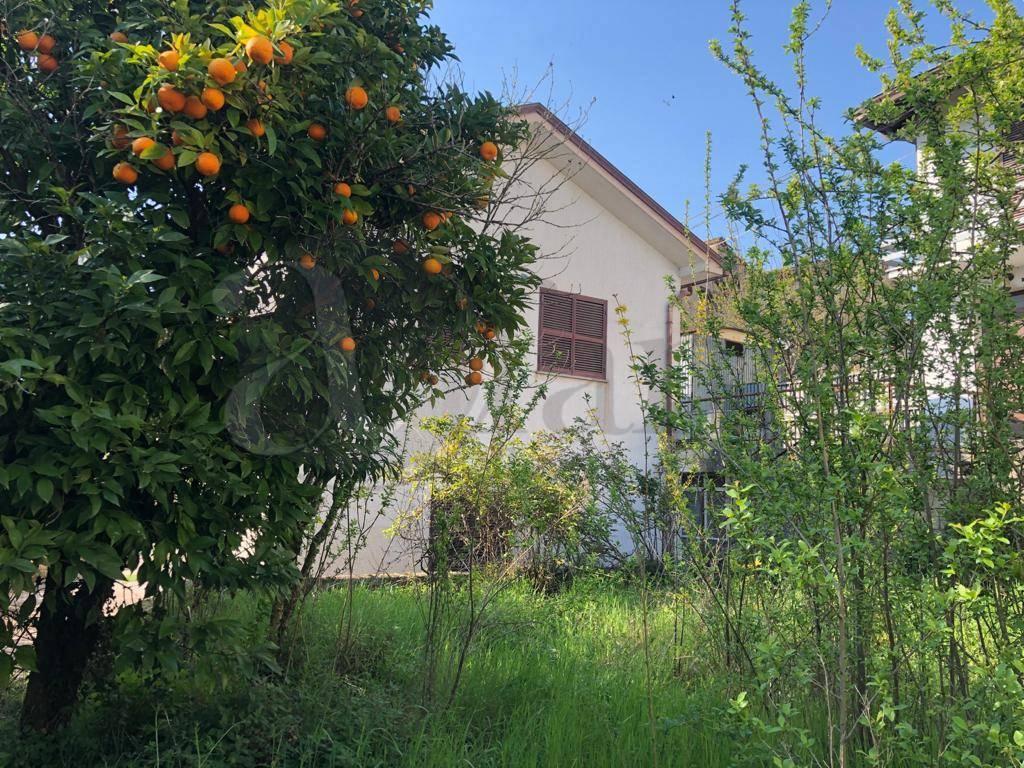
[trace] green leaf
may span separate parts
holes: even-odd
[[[36,493],[43,502],[48,504],[52,499],[54,491],[54,483],[48,478],[41,478],[36,485]]]
[[[268,143],[268,152],[272,157],[275,153],[277,144],[277,138],[275,130],[270,125],[266,126],[266,131],[265,135]]]
[[[197,342],[194,338],[186,342],[179,347],[173,359],[172,364],[177,365],[181,363],[190,357],[196,348]]]

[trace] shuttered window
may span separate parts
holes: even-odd
[[[540,318],[538,360],[538,370],[598,379],[606,378],[607,336],[607,302],[603,300],[543,289],[540,293]]]

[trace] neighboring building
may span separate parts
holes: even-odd
[[[624,444],[638,466],[643,465],[644,435],[642,414],[630,368],[631,357],[617,323],[616,306],[625,306],[631,329],[635,355],[650,353],[668,361],[681,338],[678,312],[673,308],[665,278],[672,277],[676,284],[692,283],[697,276],[722,271],[718,253],[694,234],[545,107],[531,103],[520,110],[545,149],[542,156],[519,170],[523,196],[544,189],[546,213],[523,230],[540,249],[537,271],[543,283],[525,319],[537,345],[533,355],[537,381],[548,380],[550,393],[529,418],[526,431],[557,430],[570,426],[576,417],[588,417],[588,406],[610,440]],[[387,535],[390,512],[377,522],[355,564],[355,574],[418,571],[418,555]],[[413,423],[424,416],[448,413],[484,416],[483,392],[478,388],[455,393],[418,414]],[[421,435],[409,435],[410,451],[424,448]],[[413,505],[400,494],[393,506],[398,512]]]
[[[715,371],[711,386],[692,374],[688,395],[677,408],[702,410],[712,424],[721,423],[723,414],[731,410],[757,416],[765,380],[744,342],[746,337],[740,321],[728,321],[731,290],[740,286],[742,270],[726,273],[712,265],[708,272],[682,284],[680,295],[685,306],[693,307],[697,299],[718,305],[727,319],[715,339],[683,329],[682,345],[691,351],[694,361]],[[682,479],[689,492],[696,522],[706,528],[714,525],[717,512],[725,501],[725,486],[737,479],[727,471],[716,445],[705,445],[695,457],[691,474]],[[916,149],[915,168],[921,176],[929,175],[924,137],[908,136],[907,128],[914,115],[907,109],[890,122],[879,124],[868,121],[866,111],[862,109],[855,115],[861,124],[891,139],[913,143]],[[1015,302],[1018,318],[1024,317],[1024,248],[1010,256],[1006,277],[1007,290]],[[972,456],[962,447],[961,432],[958,428],[936,432],[935,439],[956,448],[950,454],[949,466],[944,471],[947,478],[968,469]],[[974,407],[973,392],[967,391],[955,399],[947,394],[937,394],[929,399],[927,410],[934,414],[947,413],[955,409],[971,412]],[[754,434],[747,437],[769,448],[776,444],[779,456],[786,454],[775,424],[751,418]],[[900,254],[879,254],[888,276],[895,277],[904,269]],[[939,392],[950,389],[953,383],[941,373],[933,373],[927,382]],[[970,249],[971,232],[957,234],[955,245],[965,253]],[[884,395],[875,406],[892,409],[894,395],[890,384],[887,399]],[[1024,438],[1024,413],[1013,416],[1016,434]],[[1023,121],[1014,125],[1010,138],[1024,141]],[[1022,202],[1016,216],[1024,223],[1024,195],[1022,191]],[[784,382],[777,382],[783,391],[797,392]],[[888,94],[880,94],[875,100],[887,99]],[[1019,182],[1024,189],[1023,174]],[[1024,323],[1018,331],[1024,334]]]

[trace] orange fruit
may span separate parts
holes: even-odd
[[[368,311],[372,311],[376,306],[376,301],[372,298],[367,298],[364,302],[364,306]]]
[[[436,275],[441,273],[443,267],[441,263],[437,258],[429,257],[423,261],[421,265],[424,271],[429,275]]]
[[[473,357],[468,361],[469,368],[473,371],[482,371],[484,363],[482,359],[478,357]]]
[[[486,141],[481,144],[479,152],[482,159],[488,162],[491,162],[497,159],[499,152],[497,145],[491,141]]]
[[[225,254],[231,254],[234,250],[234,243],[224,243],[216,246],[215,249],[218,253]]]
[[[186,97],[186,101],[183,112],[186,116],[196,120],[202,120],[207,116],[208,110],[206,106],[200,98],[193,95]]]
[[[237,73],[243,73],[247,71],[248,67],[245,61],[240,59],[234,63],[234,68]]]
[[[246,53],[250,60],[264,65],[268,64],[273,60],[274,54],[273,46],[269,39],[263,36],[254,36],[247,41],[245,47]]]
[[[109,38],[112,42],[119,43],[128,43],[129,39],[125,33],[120,31],[114,31],[110,33]]]
[[[260,120],[255,118],[250,118],[245,122],[246,127],[254,137],[262,137],[265,133],[265,128]]]
[[[52,73],[56,71],[59,65],[56,58],[48,54],[39,54],[36,64],[39,70],[48,73]]]
[[[407,192],[410,197],[414,197],[416,194],[416,189],[413,184],[408,184],[407,187]]]
[[[390,123],[395,124],[399,123],[401,120],[401,112],[399,107],[395,106],[389,106],[385,111],[386,118]]]
[[[488,340],[494,340],[496,337],[496,332],[492,329],[487,329],[484,334],[484,338]]]
[[[438,384],[439,380],[438,376],[434,374],[430,374],[428,378],[429,383],[431,386],[435,386]]]
[[[351,109],[359,110],[365,108],[368,103],[368,95],[365,89],[359,86],[353,86],[348,88],[345,95],[346,102]]]
[[[202,103],[210,110],[217,111],[221,109],[225,103],[225,98],[223,92],[218,89],[210,87],[203,88],[201,96]]]
[[[169,112],[180,112],[185,108],[186,102],[186,98],[184,94],[176,88],[165,83],[158,91],[157,96],[157,100],[161,108]]]
[[[220,85],[227,85],[234,81],[236,74],[236,69],[227,58],[214,58],[209,63],[207,67],[207,71],[210,78]]]
[[[487,330],[487,324],[482,320],[476,322],[475,326],[476,332],[483,336]]]
[[[307,132],[310,138],[317,142],[322,141],[326,138],[327,132],[326,128],[322,124],[314,122],[309,127]]]
[[[179,64],[180,57],[177,51],[173,50],[162,51],[158,56],[158,64],[167,71],[177,71]]]
[[[342,351],[347,352],[352,352],[356,349],[356,344],[355,340],[351,337],[345,337],[340,340],[339,345]]]
[[[16,39],[19,46],[23,51],[32,51],[36,49],[39,42],[39,38],[37,34],[30,30],[23,30],[17,34]]]
[[[316,263],[315,259],[312,255],[308,253],[304,253],[300,258],[299,263],[302,268],[308,270],[312,269]]]
[[[368,273],[368,276],[374,281],[380,281],[380,275],[379,271],[375,268],[371,268]]]
[[[482,374],[478,371],[474,371],[470,373],[464,378],[468,386],[476,386],[481,384],[483,380]]]
[[[172,146],[181,146],[184,142],[183,138],[176,130],[172,130],[171,136]]]
[[[423,214],[422,219],[423,226],[429,231],[435,230],[440,226],[442,219],[438,213],[432,211],[428,211]]]
[[[131,141],[129,137],[129,132],[126,126],[117,123],[112,130],[112,144],[115,149],[122,150],[127,148],[131,145]]]
[[[349,184],[343,182],[339,182],[334,185],[333,190],[335,195],[346,198],[350,198],[353,193]]]
[[[36,48],[40,54],[50,54],[55,46],[56,45],[56,41],[54,37],[48,34],[44,34],[39,37]]]
[[[216,175],[219,171],[221,166],[221,161],[216,155],[211,152],[202,152],[197,157],[195,161],[195,165],[198,172],[205,177]]]
[[[357,223],[359,216],[357,212],[351,209],[345,209],[342,213],[342,222],[346,225],[351,226]]]
[[[409,251],[409,245],[403,240],[399,239],[394,241],[393,246],[393,252],[398,255],[403,255]]]
[[[238,203],[236,203],[229,208],[228,215],[229,220],[236,224],[244,224],[250,219],[250,212],[246,205]]]
[[[361,18],[365,12],[361,9],[356,9],[352,11],[352,15],[356,18]]]
[[[134,167],[130,164],[125,162],[120,162],[115,165],[113,169],[113,178],[119,182],[126,185],[131,185],[135,184],[138,178],[138,174]]]
[[[165,147],[161,147],[165,150],[163,155],[151,161],[155,166],[165,171],[169,171],[175,167],[176,163],[176,159],[173,153]]]
[[[148,137],[139,137],[131,142],[131,148],[133,153],[137,156],[141,155],[148,148],[153,146],[157,143],[152,139]]]
[[[294,49],[288,42],[280,41],[277,47],[281,54],[281,55],[274,57],[274,61],[280,64],[289,64],[292,62],[294,54]]]

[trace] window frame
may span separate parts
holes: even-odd
[[[539,291],[538,310],[537,354],[536,371],[542,373],[579,378],[595,381],[606,382],[608,375],[608,300],[549,288],[541,287]],[[577,306],[578,301],[600,304],[603,316],[602,337],[597,337],[576,332]],[[571,330],[567,331],[555,328],[544,328],[544,307],[545,297],[566,297],[570,302],[569,310]],[[543,340],[546,335],[569,340],[570,357],[567,367],[545,366],[543,360],[544,355]],[[602,351],[602,370],[600,374],[590,370],[576,368],[576,341],[581,341],[600,344]]]

